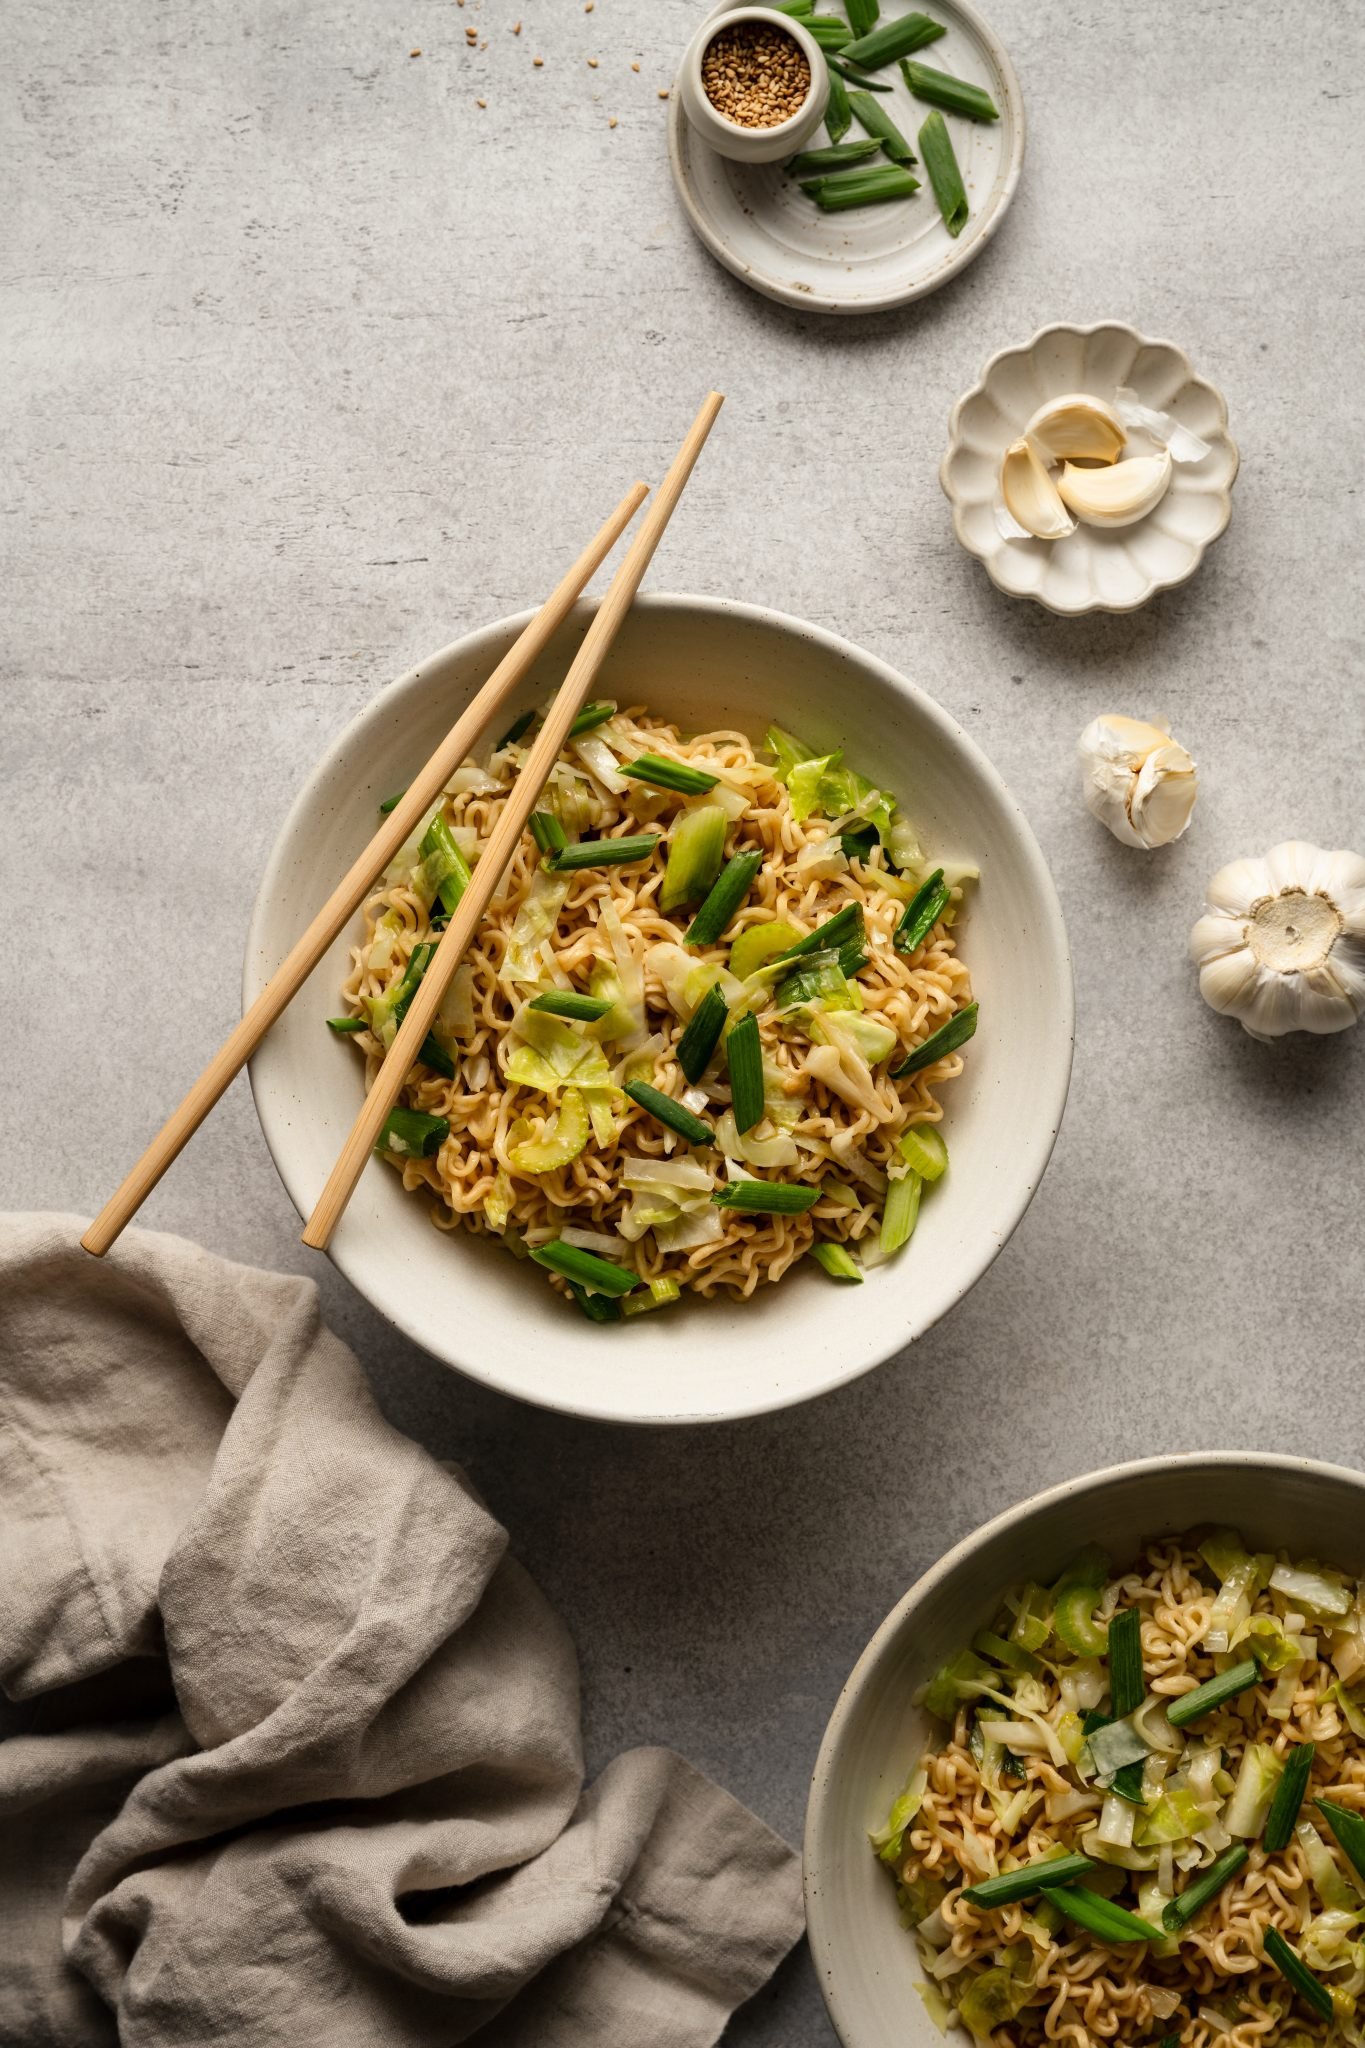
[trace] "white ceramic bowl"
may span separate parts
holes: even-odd
[[[1001,1515],[958,1544],[910,1590],[877,1630],[842,1691],[822,1743],[812,1780],[805,1835],[805,1888],[811,1950],[830,2015],[843,2048],[943,2048],[943,2040],[914,1990],[922,1975],[913,1939],[900,1924],[893,1886],[868,1847],[867,1830],[880,1824],[935,1727],[912,1702],[915,1691],[991,1617],[1003,1589],[1028,1577],[1046,1582],[1087,1542],[1098,1541],[1117,1566],[1133,1556],[1142,1539],[1210,1524],[1237,1527],[1255,1550],[1287,1548],[1358,1572],[1365,1568],[1365,1475],[1312,1461],[1246,1453],[1201,1453],[1142,1461],[1088,1475],[1036,1496]]]
[[[982,560],[993,582],[1009,595],[1027,596],[1060,614],[1135,610],[1157,592],[1188,580],[1228,523],[1240,456],[1228,431],[1226,404],[1216,387],[1197,375],[1185,354],[1171,342],[1147,339],[1130,326],[1110,321],[1089,327],[1058,325],[1042,329],[1026,346],[1003,350],[989,361],[980,379],[954,406],[940,476],[960,543]],[[1209,453],[1196,463],[1176,463],[1170,488],[1153,513],[1131,526],[1110,532],[1081,524],[1061,541],[1005,538],[995,521],[1001,456],[1042,403],[1065,393],[1084,392],[1110,402],[1121,385],[1131,388],[1144,405],[1169,415],[1209,444]]]
[[[822,121],[828,94],[828,71],[818,44],[798,20],[761,6],[739,6],[710,17],[701,25],[684,55],[678,78],[678,97],[684,114],[705,144],[725,158],[752,164],[768,163],[787,158],[807,145]],[[767,22],[790,36],[805,55],[810,71],[810,87],[801,108],[786,121],[768,128],[744,127],[720,113],[707,94],[702,77],[702,61],[709,45],[722,30],[743,21]]]
[[[438,1358],[503,1391],[569,1413],[653,1422],[730,1418],[791,1405],[859,1375],[921,1334],[970,1289],[1010,1236],[1043,1174],[1062,1114],[1070,1070],[1073,1015],[1070,964],[1057,896],[1031,831],[997,773],[944,710],[881,662],[844,641],[776,613],[710,598],[652,596],[637,601],[596,687],[596,695],[642,701],[688,728],[739,727],[759,737],[775,717],[820,746],[841,745],[902,798],[928,850],[977,860],[982,878],[961,934],[983,1017],[962,1078],[950,1089],[946,1125],[952,1168],[923,1206],[914,1242],[902,1258],[868,1274],[851,1320],[847,1294],[810,1263],[745,1304],[696,1301],[607,1329],[584,1321],[530,1268],[486,1238],[434,1229],[425,1204],[377,1161],[365,1173],[332,1243],[337,1266],[384,1315]],[[330,746],[291,810],[267,866],[249,933],[243,995],[252,999],[375,826],[377,802],[409,779],[525,624],[524,616],[477,630],[394,683]],[[251,1063],[252,1086],[267,1142],[295,1206],[310,1211],[362,1100],[362,1068],[352,1049],[328,1033],[352,934],[334,945]],[[521,707],[542,701],[560,680],[592,612],[582,605],[519,694]]]

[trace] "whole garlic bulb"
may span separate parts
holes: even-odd
[[[1297,840],[1276,845],[1264,857],[1236,860],[1216,873],[1208,887],[1208,907],[1191,934],[1191,953],[1199,967],[1201,994],[1215,1010],[1237,1017],[1249,1034],[1266,1042],[1296,1030],[1330,1034],[1354,1024],[1365,1009],[1365,858],[1347,851],[1327,851]]]
[[[1186,831],[1197,795],[1197,772],[1191,757],[1164,725],[1108,714],[1094,719],[1082,734],[1078,745],[1083,768],[1085,801],[1089,809],[1123,844],[1148,850],[1171,842]]]

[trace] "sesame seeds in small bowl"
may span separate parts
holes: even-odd
[[[819,47],[799,20],[760,6],[737,7],[705,22],[685,54],[679,79],[682,110],[701,138],[720,155],[753,163],[776,161],[801,149],[823,119],[828,92],[828,75]]]

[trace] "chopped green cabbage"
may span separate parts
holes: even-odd
[[[543,970],[539,949],[553,934],[571,884],[571,877],[554,875],[538,869],[531,887],[514,920],[501,972],[501,978],[514,983],[540,981]]]
[[[1352,1596],[1339,1578],[1308,1566],[1292,1567],[1277,1564],[1270,1576],[1270,1588],[1285,1596],[1294,1606],[1317,1618],[1328,1619],[1345,1616],[1352,1608]]]
[[[870,1832],[869,1839],[880,1860],[893,1866],[903,1858],[903,1832],[919,1811],[927,1781],[927,1771],[922,1759],[916,1766],[892,1804],[886,1821],[881,1829]],[[934,1906],[926,1906],[924,1918]]]
[[[1245,1748],[1232,1797],[1223,1814],[1223,1823],[1230,1835],[1246,1839],[1259,1837],[1268,1816],[1275,1789],[1283,1770],[1283,1763],[1267,1745],[1256,1743]]]
[[[998,2028],[1012,2022],[1028,2002],[1032,1988],[1029,1975],[1015,1968],[997,1965],[975,1973],[969,1977],[957,2000],[957,2014],[976,2038],[985,2040]]]
[[[768,728],[766,739],[767,747],[776,757],[776,779],[781,782],[786,781],[792,769],[801,762],[813,759],[813,750],[797,737],[779,726],[773,725]]]
[[[483,1203],[484,1213],[491,1229],[499,1233],[505,1230],[514,1200],[514,1189],[511,1181],[505,1170],[499,1166],[492,1188]]]

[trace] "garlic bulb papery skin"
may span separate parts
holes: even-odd
[[[1162,724],[1137,720],[1119,715],[1105,715],[1092,720],[1079,739],[1086,807],[1125,845],[1149,850],[1167,844],[1180,837],[1189,824],[1197,793],[1197,772],[1193,759]]]
[[[1365,857],[1346,851],[1326,851],[1303,841],[1288,841],[1274,847],[1263,857],[1236,860],[1215,874],[1207,890],[1207,910],[1192,930],[1190,951],[1199,968],[1201,994],[1214,1010],[1236,1017],[1250,1035],[1267,1043],[1292,1031],[1331,1033],[1353,1025],[1365,1009]]]

